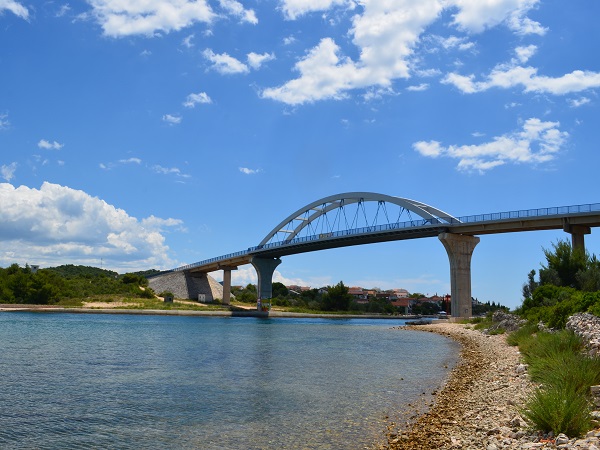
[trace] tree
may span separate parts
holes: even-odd
[[[567,240],[560,240],[556,243],[552,243],[553,251],[546,249],[543,250],[547,261],[547,266],[543,266],[540,270],[540,280],[541,284],[553,284],[559,286],[574,287],[578,287],[576,275],[579,271],[584,271],[587,267],[586,261],[590,258],[585,252],[578,249],[573,249]]]
[[[327,293],[323,296],[322,303],[322,309],[332,311],[337,310],[344,311],[348,310],[353,297],[349,294],[349,290],[341,280],[338,284],[332,287],[330,286],[327,287]]]
[[[289,291],[285,285],[279,282],[275,282],[273,283],[272,284],[272,297],[274,298],[278,297],[282,297],[282,298],[287,296]]]
[[[531,270],[528,275],[528,282],[523,285],[522,290],[523,298],[525,299],[532,298],[533,293],[535,290],[539,285],[539,283],[535,281],[536,270]]]

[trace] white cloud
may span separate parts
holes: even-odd
[[[10,124],[9,120],[8,119],[8,114],[4,113],[5,114],[0,114],[0,130],[6,129],[9,128]]]
[[[460,29],[468,32],[477,33],[498,25],[506,25],[516,33],[521,34],[536,32],[540,35],[544,30],[526,17],[527,13],[538,5],[539,0],[433,0],[405,1],[372,0],[361,3],[361,13],[353,16],[351,28],[348,33],[359,55],[355,61],[344,55],[339,45],[331,38],[324,38],[295,64],[294,70],[298,73],[297,77],[279,86],[267,88],[261,92],[261,96],[291,105],[309,103],[321,100],[346,98],[350,90],[368,88],[375,86],[388,87],[397,79],[407,79],[411,77],[410,63],[422,34],[428,27],[441,18],[444,10],[457,11],[453,16],[454,24]],[[328,0],[286,0],[283,4],[283,11],[288,19],[294,19],[309,12],[329,9],[343,4],[354,5],[359,3]],[[447,48],[472,49],[474,45],[465,38],[452,36],[439,42]]]
[[[235,0],[219,0],[221,7],[226,10],[231,14],[236,17],[240,18],[242,22],[247,22],[253,24],[257,24],[258,20],[254,11],[250,9],[245,9],[243,5],[239,2]]]
[[[475,93],[482,92],[495,87],[502,88],[510,88],[522,86],[525,92],[546,93],[557,95],[579,92],[589,89],[600,87],[600,73],[596,72],[577,70],[559,77],[538,76],[536,67],[509,67],[502,65],[497,67],[488,75],[484,81],[474,81],[474,75],[465,76],[451,72],[441,82],[453,85],[465,93]]]
[[[429,88],[429,84],[425,83],[422,83],[418,85],[408,86],[406,89],[406,90],[415,92],[424,91],[428,89]]]
[[[441,36],[432,36],[433,40],[441,45],[444,49],[448,50],[453,49],[457,49],[463,51],[465,51],[473,48],[475,44],[471,42],[465,37],[450,36],[446,38]]]
[[[260,173],[263,171],[260,169],[252,169],[243,167],[239,167],[239,171],[247,175],[258,174],[256,173]]]
[[[528,45],[530,46],[522,47],[518,47],[514,50],[520,63],[524,64],[525,63],[535,54],[537,50],[537,46],[533,45]]]
[[[184,38],[182,42],[182,45],[187,48],[191,48],[195,46],[194,45],[192,41],[196,35],[192,34]]]
[[[64,4],[63,6],[62,4],[56,14],[56,17],[62,17],[66,15],[71,9],[71,8],[68,4]]]
[[[182,178],[191,178],[190,174],[186,174],[182,173],[180,169],[175,167],[169,168],[158,165],[154,165],[152,168],[153,171],[160,174],[169,175],[175,175]]]
[[[182,117],[169,114],[165,114],[162,118],[163,121],[171,125],[173,125],[181,123],[182,119]]]
[[[0,0],[0,14],[7,10],[21,18],[25,20],[29,20],[29,12],[27,8],[20,3],[14,0]]]
[[[283,45],[290,45],[296,42],[296,38],[293,36],[288,36],[283,39]]]
[[[413,53],[413,49],[425,27],[437,19],[443,4],[438,0],[424,0],[409,6],[402,2],[392,2],[374,1],[364,4],[364,14],[354,16],[350,33],[353,37],[353,42],[360,50],[360,57],[357,63],[341,54],[341,49],[331,38],[325,38],[300,61],[296,64],[295,69],[301,75],[296,79],[292,80],[279,87],[266,89],[262,92],[262,96],[293,105],[327,99],[338,99],[345,98],[349,90],[374,86],[389,87],[395,78],[410,78],[408,59]]]
[[[198,22],[205,23],[211,23],[216,17],[206,0],[88,0],[93,9],[92,14],[100,24],[105,35],[113,37],[121,37],[141,34],[142,35],[152,36],[160,32],[167,33],[188,27]]]
[[[16,162],[12,162],[11,164],[5,165],[0,166],[0,174],[4,180],[11,182],[10,181],[13,177],[14,179],[14,174],[17,168],[17,164]]]
[[[305,14],[312,12],[329,10],[334,6],[345,5],[352,10],[355,4],[352,0],[283,0],[282,7],[285,17],[289,19],[293,20]]]
[[[591,99],[586,97],[582,97],[578,99],[573,99],[569,100],[569,104],[571,107],[576,108],[589,103],[591,102]]]
[[[498,25],[504,23],[511,29],[519,34],[544,34],[546,30],[538,23],[528,19],[525,15],[539,3],[539,0],[451,0],[449,4],[458,7],[459,11],[453,17],[454,23],[459,29],[474,33],[478,33]]]
[[[167,227],[181,226],[182,222],[177,219],[158,219],[153,216],[140,220],[130,216],[126,212],[82,191],[45,182],[39,190],[23,186],[17,188],[7,183],[0,184],[0,203],[6,206],[0,218],[0,233],[3,237],[0,247],[0,263],[4,265],[16,262],[22,264],[27,262],[45,265],[72,264],[97,265],[102,258],[105,265],[123,271],[173,267],[174,263],[170,258],[162,231]]]
[[[532,164],[545,163],[553,160],[568,137],[568,133],[560,131],[558,122],[544,122],[536,118],[529,118],[523,125],[522,130],[495,137],[492,141],[477,145],[451,145],[445,148],[438,141],[421,141],[413,144],[413,148],[423,156],[436,158],[442,156],[459,160],[457,169],[467,171],[477,170],[481,173],[492,168],[509,163],[525,163]]]
[[[226,53],[219,54],[215,54],[211,49],[206,49],[203,53],[204,57],[213,63],[212,68],[218,72],[222,74],[230,74],[245,73],[250,72],[248,68],[245,64],[233,57],[232,57]]]
[[[212,103],[211,98],[205,92],[201,92],[196,94],[192,93],[187,96],[185,102],[182,104],[186,107],[190,108],[194,108],[198,104],[208,104]]]
[[[271,54],[267,53],[259,54],[252,52],[247,55],[248,65],[254,69],[254,70],[258,70],[261,66],[264,63],[275,59],[275,56],[272,52]]]
[[[131,157],[131,158],[119,160],[119,163],[124,164],[141,164],[142,160],[139,158],[135,157]]]
[[[57,150],[61,149],[64,145],[65,144],[61,144],[56,141],[51,142],[47,140],[43,139],[41,139],[37,144],[39,148],[46,149],[52,149]]]

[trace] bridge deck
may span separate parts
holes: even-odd
[[[477,235],[542,230],[565,229],[570,226],[600,227],[600,203],[594,204],[495,213],[462,217],[447,223],[436,220],[426,220],[387,224],[296,238],[288,242],[279,242],[251,247],[246,250],[214,258],[174,269],[203,272],[209,272],[225,268],[249,264],[253,257],[277,257],[326,249],[382,242],[429,237],[434,237],[444,232],[468,235]]]

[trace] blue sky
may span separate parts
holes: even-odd
[[[458,216],[542,207],[596,203],[598,198],[598,94],[600,87],[600,33],[595,19],[600,16],[600,3],[590,0],[559,1],[527,0],[293,0],[268,1],[114,0],[60,1],[0,0],[0,264],[86,264],[124,272],[152,268],[167,269],[254,246],[287,215],[317,199],[344,192],[367,191],[414,199]],[[442,244],[435,238],[347,248],[285,257],[274,280],[316,287],[335,283],[443,294],[449,293],[449,264]],[[473,296],[518,307],[528,271],[540,268],[544,248],[567,236],[562,230],[483,236],[473,255]],[[233,274],[234,285],[256,281],[254,270],[246,265]],[[585,238],[588,251],[599,255],[598,230]]]

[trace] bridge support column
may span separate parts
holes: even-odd
[[[231,270],[237,270],[237,267],[224,266],[219,268],[223,270],[223,296],[222,303],[225,305],[229,305],[231,296]]]
[[[564,231],[571,234],[571,242],[573,250],[579,250],[583,253],[585,253],[584,235],[591,234],[591,227],[582,225],[572,225],[568,223],[568,220],[564,219],[563,226]]]
[[[252,257],[251,262],[257,272],[258,280],[258,287],[257,292],[259,300],[264,299],[270,299],[272,296],[272,278],[275,268],[281,263],[281,259],[277,258],[270,258]]]
[[[480,242],[480,238],[476,237],[449,233],[441,233],[438,237],[446,249],[450,263],[451,287],[451,313],[452,317],[471,317],[472,313],[471,286],[471,259],[475,246]]]

